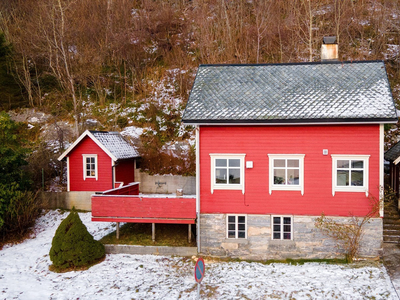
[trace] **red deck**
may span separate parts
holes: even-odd
[[[117,222],[146,223],[161,223],[184,224],[194,224],[196,217],[196,198],[170,197],[150,197],[135,195],[126,195],[132,190],[132,186],[127,186],[122,188],[108,191],[101,194],[92,195],[92,221]],[[125,194],[117,194],[116,190],[121,193],[126,190]]]

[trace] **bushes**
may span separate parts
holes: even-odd
[[[36,219],[40,212],[39,203],[37,194],[30,191],[20,191],[17,183],[13,183],[9,185],[0,184],[0,243],[13,239],[18,240],[22,239],[26,233],[28,233],[30,227],[34,225]]]
[[[0,244],[11,241],[20,240],[28,231],[30,227],[34,224],[35,220],[39,213],[39,205],[36,194],[32,190],[31,181],[26,170],[27,163],[26,159],[30,151],[30,145],[26,138],[28,133],[26,124],[14,122],[10,119],[9,115],[4,112],[0,112]]]
[[[64,219],[58,228],[52,241],[52,246],[50,250],[50,258],[53,263],[53,266],[58,270],[72,269],[90,266],[92,264],[102,259],[105,255],[104,245],[94,239],[92,235],[88,232],[86,227],[81,221],[77,212],[73,210],[66,219]]]

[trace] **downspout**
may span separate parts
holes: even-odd
[[[115,181],[116,177],[115,172],[115,167],[120,163],[112,161],[112,189],[115,189]]]
[[[201,250],[200,243],[200,154],[200,136],[199,138],[200,131],[200,127],[196,125],[196,138],[195,142],[196,152],[196,203],[197,229],[197,251],[199,254]]]

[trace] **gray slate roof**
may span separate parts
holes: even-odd
[[[395,145],[385,152],[384,157],[385,160],[390,161],[395,161],[400,155],[400,142],[399,142],[395,144]]]
[[[116,132],[94,131],[90,131],[97,140],[107,149],[118,159],[125,159],[138,157],[140,156],[134,147],[130,144],[122,137],[120,133]]]
[[[233,65],[200,65],[189,98],[183,117],[184,123],[290,123],[353,122],[373,122],[390,123],[397,122],[397,116],[384,64],[382,61],[363,61],[359,62],[328,62],[285,64]]]

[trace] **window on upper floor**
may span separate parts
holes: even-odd
[[[217,189],[226,190],[241,190],[244,194],[244,160],[245,154],[210,154],[211,160],[211,192]]]
[[[85,181],[86,179],[87,178],[95,178],[97,181],[98,176],[97,159],[97,155],[85,155],[87,154],[83,155],[83,176]]]
[[[272,234],[272,239],[277,240],[292,240],[293,238],[293,221],[291,216],[272,216],[272,223],[273,227]]]
[[[369,167],[369,155],[332,155],[332,193],[334,196],[336,192],[364,192],[368,195]]]
[[[273,190],[286,190],[301,191],[301,194],[304,194],[304,154],[268,154],[269,158],[269,193],[271,194]]]
[[[227,215],[227,238],[232,239],[246,239],[247,237],[247,220],[246,215]]]

